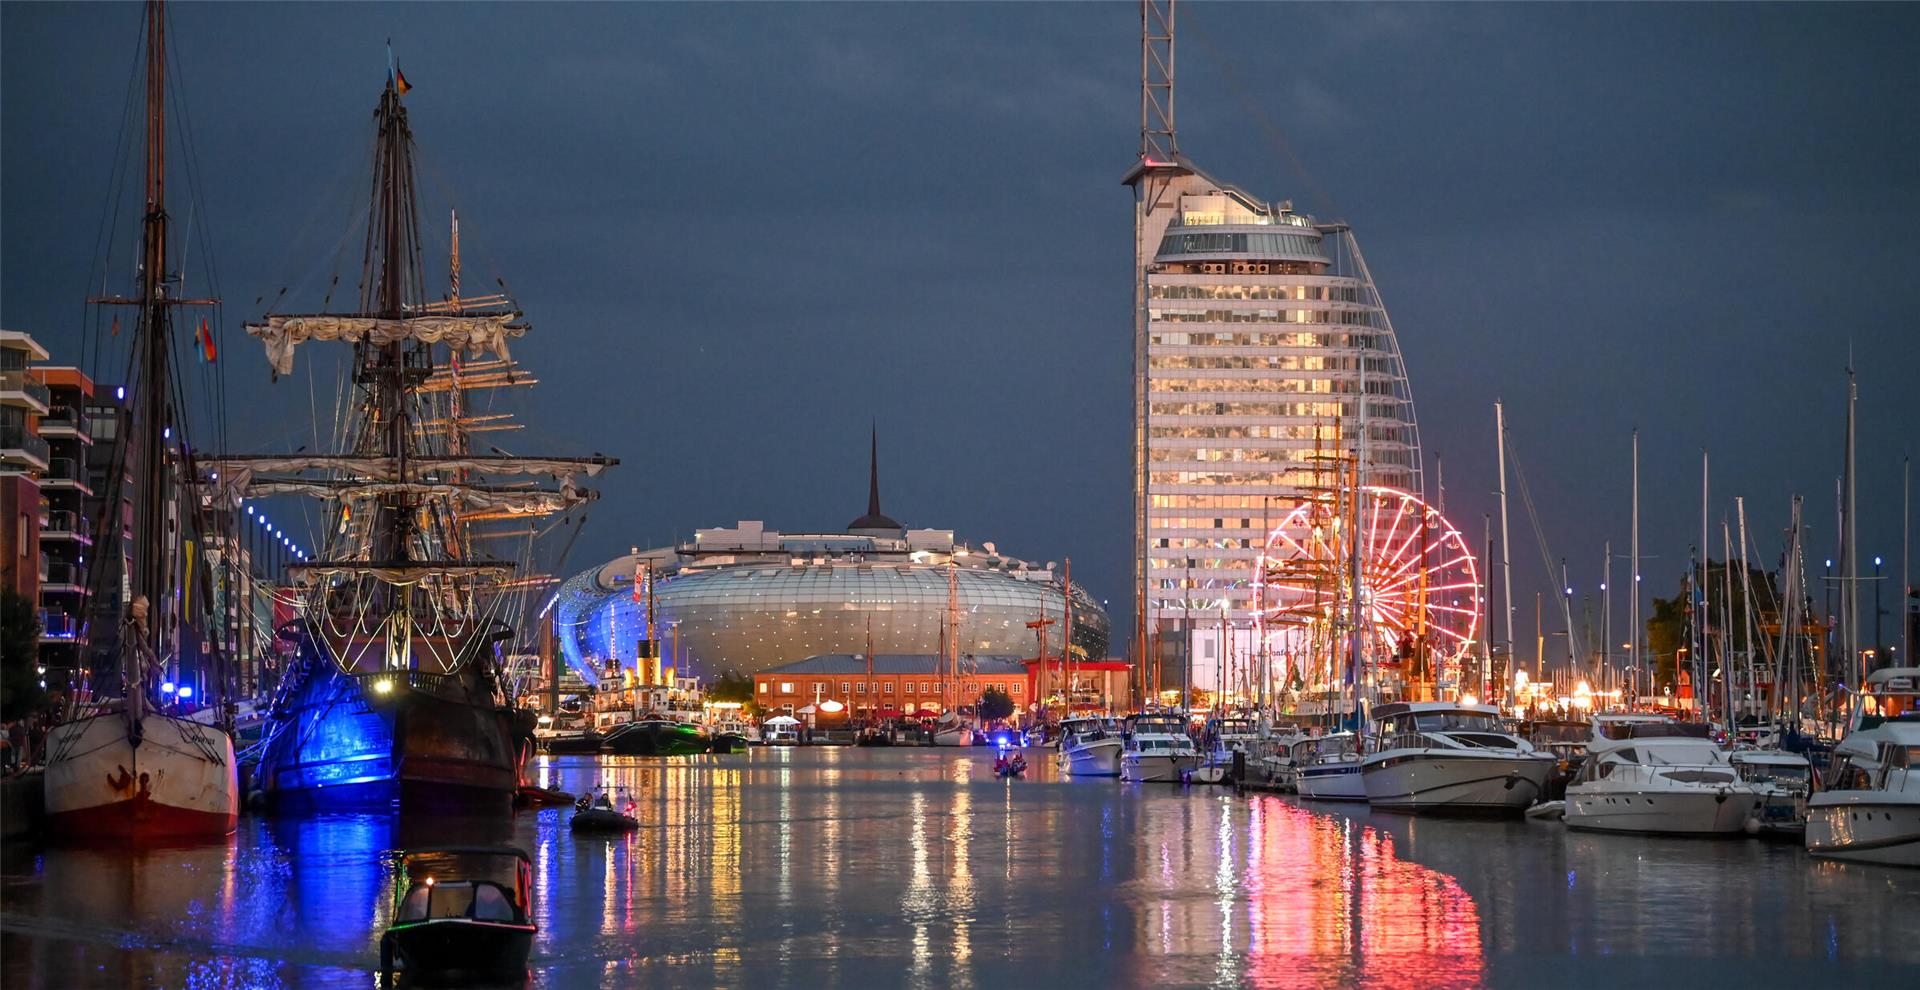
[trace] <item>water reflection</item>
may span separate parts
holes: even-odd
[[[533,854],[536,886],[534,984],[545,987],[661,985],[983,988],[1008,985],[1400,987],[1619,983],[1606,959],[1696,960],[1717,980],[1771,981],[1780,969],[1837,982],[1872,975],[1869,963],[1920,963],[1907,921],[1920,912],[1920,873],[1813,863],[1791,846],[1578,835],[1540,824],[1430,821],[1196,789],[1060,780],[1047,760],[1033,760],[1032,780],[1002,782],[967,751],[782,749],[719,757],[542,760],[540,783],[576,792],[596,785],[631,794],[644,827],[628,836],[573,836],[563,808],[522,813],[509,823],[395,822],[367,816],[245,821],[228,844],[134,855],[86,850],[8,851],[0,895],[4,987],[129,986],[368,987],[391,900],[389,849],[442,841],[511,841]]]

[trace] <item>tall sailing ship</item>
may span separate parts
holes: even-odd
[[[221,837],[235,830],[239,805],[235,755],[231,735],[222,728],[166,710],[180,703],[160,690],[170,664],[176,662],[187,641],[219,643],[206,624],[210,588],[206,555],[196,572],[193,548],[207,548],[208,521],[198,498],[178,499],[179,479],[193,477],[188,419],[174,370],[173,310],[210,301],[184,298],[169,259],[170,218],[166,207],[166,18],[162,4],[153,0],[145,8],[145,208],[136,296],[94,300],[136,310],[126,395],[131,418],[119,435],[107,504],[119,504],[117,489],[131,473],[132,543],[117,640],[121,663],[121,699],[79,705],[48,735],[44,795],[50,835],[71,839],[181,841]],[[119,547],[118,518],[102,521],[114,533],[100,545]]]
[[[299,495],[319,499],[323,528],[314,557],[288,567],[301,614],[277,632],[298,648],[273,706],[255,779],[260,790],[281,808],[399,807],[403,810],[486,811],[508,808],[532,734],[532,713],[515,704],[510,654],[524,610],[527,579],[514,576],[520,562],[486,555],[490,534],[475,529],[482,519],[532,519],[577,509],[596,496],[576,482],[618,462],[604,457],[530,457],[469,451],[469,434],[491,419],[469,415],[462,396],[516,377],[506,341],[528,331],[516,303],[504,293],[468,299],[451,296],[427,299],[404,78],[391,70],[379,100],[361,293],[357,312],[267,316],[245,328],[263,343],[276,375],[290,373],[296,345],[309,340],[349,343],[352,362],[338,453],[230,456],[216,465],[224,492],[235,498]]]

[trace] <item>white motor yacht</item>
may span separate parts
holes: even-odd
[[[1091,776],[1112,777],[1120,775],[1124,739],[1118,721],[1112,718],[1084,717],[1066,719],[1059,726],[1057,764],[1062,771],[1073,776]]]
[[[1608,714],[1595,717],[1587,755],[1578,776],[1567,786],[1564,821],[1571,829],[1666,834],[1731,835],[1758,827],[1761,800],[1752,787],[1740,780],[1725,751],[1708,738],[1706,725],[1684,724],[1660,716]]]
[[[1355,735],[1350,732],[1341,732],[1302,741],[1295,745],[1293,760],[1296,771],[1296,789],[1300,796],[1309,799],[1335,801],[1367,801],[1367,795],[1361,778],[1361,762]]]
[[[1367,800],[1373,807],[1406,812],[1485,812],[1519,814],[1541,798],[1557,759],[1550,753],[1537,752],[1530,743],[1506,731],[1496,706],[1435,701],[1383,704],[1372,711],[1373,730],[1367,739],[1361,765],[1361,779]]]
[[[1244,754],[1244,764],[1250,768],[1257,765],[1261,737],[1258,723],[1253,718],[1231,716],[1209,720],[1204,735],[1207,743],[1200,767],[1193,776],[1194,782],[1221,783],[1231,774],[1236,754]]]
[[[1728,758],[1742,780],[1754,789],[1760,800],[1759,820],[1763,829],[1773,833],[1798,835],[1806,821],[1811,778],[1811,764],[1805,756],[1776,749],[1735,749]]]
[[[1131,717],[1130,731],[1121,759],[1121,780],[1131,782],[1185,782],[1200,763],[1200,756],[1186,730],[1185,717],[1179,714],[1143,714]]]
[[[1913,770],[1920,762],[1920,668],[1890,668],[1870,673],[1864,694],[1850,722],[1855,727],[1837,747],[1826,788],[1810,797],[1805,837],[1807,851],[1816,856],[1889,865],[1920,866],[1920,778]]]

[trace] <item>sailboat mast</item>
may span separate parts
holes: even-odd
[[[1857,550],[1855,448],[1856,433],[1855,410],[1858,390],[1854,371],[1850,365],[1847,370],[1847,398],[1843,486],[1843,512],[1845,524],[1841,551],[1843,588],[1842,593],[1844,632],[1843,644],[1846,651],[1846,669],[1851,680],[1851,688],[1857,695],[1863,685],[1864,675],[1859,647],[1858,628],[1859,603],[1858,598]]]
[[[1603,628],[1601,657],[1603,682],[1614,680],[1615,671],[1611,662],[1611,590],[1612,586],[1611,569],[1611,543],[1607,540],[1603,545],[1603,572],[1601,584],[1602,596]],[[1604,686],[1602,690],[1610,690]]]
[[[1072,635],[1073,627],[1073,606],[1070,558],[1064,558],[1063,592],[1064,605],[1063,616],[1063,631],[1062,674],[1064,694],[1064,703],[1063,710],[1070,715],[1072,708],[1072,691],[1073,677],[1072,673],[1073,653]]]
[[[134,595],[146,598],[149,608],[144,646],[156,657],[169,657],[174,625],[167,614],[167,603],[171,601],[169,573],[174,541],[165,539],[167,503],[171,334],[170,304],[166,297],[168,218],[165,199],[166,97],[165,11],[161,1],[147,3],[145,214],[143,222],[143,253],[140,283],[140,379],[133,459],[138,469],[136,522]],[[135,651],[123,651],[127,657],[124,691],[130,699],[144,690],[144,668]]]
[[[1780,600],[1780,631],[1775,657],[1773,678],[1774,686],[1770,714],[1777,719],[1784,707],[1783,692],[1790,680],[1793,685],[1795,703],[1790,707],[1797,723],[1798,672],[1789,663],[1789,650],[1799,626],[1799,590],[1797,577],[1800,542],[1801,497],[1797,495],[1793,497],[1788,544],[1783,564],[1782,593]]]
[[[405,113],[391,73],[378,108],[377,176],[368,229],[369,246],[378,245],[378,271],[372,272],[373,290],[362,309],[384,319],[406,319],[406,285],[411,264],[409,233],[415,229],[408,148],[411,140]],[[410,430],[405,361],[406,340],[397,340],[384,344],[364,343],[367,352],[363,376],[369,387],[370,444],[384,457],[395,459],[397,479],[406,479]],[[408,560],[415,513],[412,496],[397,492],[379,499],[373,530],[372,558],[386,563]],[[386,591],[400,601],[406,592],[390,585]]]
[[[1695,695],[1702,717],[1706,716],[1708,658],[1711,605],[1708,598],[1710,586],[1709,485],[1709,453],[1702,449],[1702,466],[1698,593],[1689,602],[1697,601],[1696,629],[1698,636],[1697,670]]]
[[[1756,660],[1754,634],[1753,592],[1749,559],[1746,522],[1744,510],[1744,497],[1736,497],[1736,519],[1739,536],[1738,542],[1741,586],[1743,593],[1743,611],[1742,633],[1745,649],[1743,666],[1748,690],[1757,692]]]
[[[1498,473],[1498,493],[1501,527],[1500,534],[1503,587],[1504,645],[1509,668],[1514,664],[1513,644],[1512,603],[1509,526],[1506,478],[1506,438],[1502,401],[1495,400]],[[1501,685],[1503,694],[1507,693],[1511,684],[1511,669]]]

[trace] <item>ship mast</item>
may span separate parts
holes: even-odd
[[[146,599],[148,611],[138,650],[124,650],[124,692],[130,702],[144,698],[146,670],[140,654],[157,660],[173,653],[169,646],[174,624],[167,613],[171,541],[165,540],[168,463],[171,332],[170,304],[166,297],[168,218],[165,200],[166,85],[165,12],[160,0],[147,3],[145,214],[143,222],[143,251],[139,293],[139,383],[132,454],[137,466],[133,596]]]

